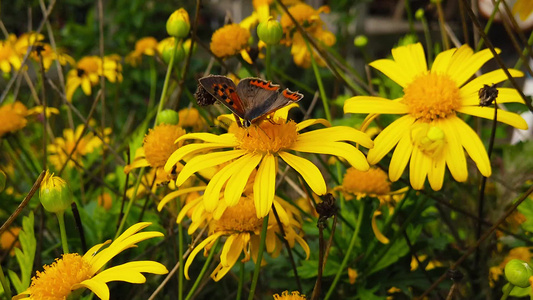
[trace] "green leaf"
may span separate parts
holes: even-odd
[[[32,211],[28,216],[23,218],[22,225],[23,223],[22,229],[19,234],[19,241],[21,245],[21,249],[15,247],[15,255],[21,271],[21,278],[13,271],[9,270],[9,277],[13,285],[18,293],[25,291],[30,285],[31,276],[36,249],[36,241],[34,233],[34,216]]]

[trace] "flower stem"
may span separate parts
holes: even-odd
[[[360,230],[362,222],[364,210],[365,210],[365,200],[363,199],[360,203],[359,212],[358,214],[356,227],[351,240],[347,251],[344,256],[343,260],[329,289],[324,299],[326,300],[330,298],[334,290],[349,260]]]
[[[267,44],[266,49],[266,57],[265,61],[266,67],[266,71],[267,79],[269,80],[273,80],[271,68],[271,50],[272,46]]]
[[[69,253],[69,249],[68,247],[66,231],[64,217],[64,211],[63,211],[56,213],[58,220],[60,231],[62,245],[63,249],[63,253],[65,254]]]
[[[186,300],[187,300],[191,299],[197,289],[205,274],[210,264],[215,252],[217,252],[215,250],[217,247],[220,239],[217,239],[209,252],[209,255],[205,262],[203,267],[200,273],[197,277],[196,280],[190,290],[185,299]]]
[[[115,239],[120,235],[124,226],[130,210],[134,201],[136,198],[137,192],[142,178],[144,174],[145,169],[143,166],[139,172],[137,179],[135,183],[133,194],[130,199],[127,206],[123,216],[122,217],[121,221],[114,238]],[[127,189],[127,185],[123,188]]]
[[[151,59],[150,60],[150,95],[147,112],[149,112],[152,108],[153,107],[156,95],[156,91],[157,75],[155,65],[155,58]]]
[[[178,286],[179,300],[183,300],[183,280],[184,276],[183,267],[183,255],[184,251],[183,238],[183,227],[181,222],[179,223],[178,224],[178,250],[179,254],[178,255],[179,259],[178,280]],[[182,202],[178,201],[178,205],[179,205],[181,210],[181,203]],[[215,251],[210,251],[213,252]]]
[[[239,280],[237,292],[236,300],[241,300],[242,296],[242,292],[244,281],[245,274],[244,269],[245,271],[244,264],[241,260],[239,263],[240,265]]]
[[[0,282],[2,285],[5,295],[7,299],[11,299],[11,289],[9,283],[9,281],[7,281],[5,276],[1,264],[0,266]]]
[[[324,108],[324,112],[327,120],[331,123],[332,120],[329,108],[328,98],[327,98],[321,78],[319,70],[316,62],[313,55],[313,51],[311,48],[307,39],[305,39],[306,44],[308,51],[310,55],[311,62],[315,77],[316,78],[320,94],[320,96],[322,100]]]
[[[503,294],[501,298],[501,300],[503,300],[507,299],[510,294],[510,293],[514,287],[514,285],[510,283],[509,283],[506,288],[504,288]]]
[[[168,65],[162,92],[161,95],[157,112],[154,122],[154,128],[157,122],[157,118],[164,105],[165,101],[166,94],[167,92],[170,79],[170,77],[174,63],[174,60],[179,40],[175,38],[173,51]]]
[[[263,223],[262,228],[259,248],[257,257],[257,261],[255,263],[255,268],[249,295],[248,300],[253,300],[254,298],[255,290],[257,285],[259,274],[261,267],[262,258],[265,247],[268,224],[269,215],[266,215],[263,219]]]

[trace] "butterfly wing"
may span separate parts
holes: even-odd
[[[227,77],[218,75],[211,75],[199,79],[200,85],[210,94],[229,109],[235,114],[241,118],[245,119],[245,108],[242,101],[237,92],[237,87],[233,81]]]
[[[254,122],[254,120],[279,109],[291,103],[297,102],[303,98],[303,95],[297,92],[293,92],[287,89],[280,91],[280,87],[264,80],[256,78],[248,78],[240,81],[237,87],[237,93],[243,100],[245,107],[245,112],[244,119]]]

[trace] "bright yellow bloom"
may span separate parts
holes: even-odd
[[[242,262],[249,261],[251,257],[257,264],[257,257],[263,220],[256,217],[253,196],[239,198],[238,204],[231,207],[223,207],[222,214],[215,218],[209,220],[209,236],[195,247],[186,261],[184,270],[185,276],[189,280],[188,270],[196,255],[204,248],[206,252],[211,249],[216,240],[223,236],[227,237],[221,250],[220,263],[211,274],[213,280],[218,281],[226,275],[236,263],[243,252],[244,256]],[[295,242],[299,242],[309,258],[310,249],[299,233],[301,228],[298,210],[287,202],[276,197],[274,203],[285,233],[285,238],[291,247],[294,247]],[[278,256],[282,248],[282,243],[276,234],[280,234],[279,226],[272,212],[269,218],[266,240],[266,252],[274,258]],[[200,219],[200,224],[194,224],[199,221],[193,216],[205,213],[203,209],[204,201],[193,201],[182,209],[177,221],[181,221],[188,210],[194,209],[192,222],[191,227],[205,226],[205,219]]]
[[[324,195],[327,191],[325,181],[318,167],[310,161],[289,152],[293,151],[334,155],[344,158],[353,166],[361,170],[367,170],[369,166],[362,152],[348,142],[353,142],[370,149],[374,144],[366,134],[352,128],[343,126],[330,127],[329,123],[322,119],[310,119],[297,124],[291,120],[287,120],[289,106],[279,110],[269,119],[246,129],[238,127],[234,122],[227,133],[220,135],[205,133],[191,133],[178,138],[178,142],[188,139],[205,141],[202,143],[193,143],[182,147],[172,154],[165,166],[165,170],[170,171],[176,163],[186,156],[191,155],[195,157],[190,159],[177,177],[176,183],[178,187],[196,172],[231,161],[232,162],[216,173],[207,186],[204,196],[204,200],[207,211],[213,211],[217,205],[222,187],[226,184],[224,195],[225,201],[229,206],[236,205],[248,180],[258,165],[254,183],[255,204],[258,219],[265,216],[270,212],[275,192],[275,181],[278,168],[278,157],[298,172],[317,195]],[[322,124],[329,127],[321,129],[300,133],[304,129],[316,124]],[[206,154],[200,153],[202,151],[212,151]],[[222,150],[228,148],[232,150]]]
[[[2,120],[0,123],[0,137],[7,133],[11,133],[19,130],[25,127],[27,123],[26,117],[28,114],[28,109],[21,102],[17,101],[16,102],[0,106],[0,120]]]
[[[334,34],[326,29],[324,23],[319,16],[321,12],[329,13],[329,6],[323,6],[316,10],[307,4],[299,3],[290,7],[289,11],[298,23],[305,29],[308,34],[326,46],[331,46],[335,44],[336,38]],[[311,63],[311,57],[304,39],[292,21],[288,14],[283,14],[280,21],[286,38],[282,41],[288,46],[291,46],[291,52],[295,64],[301,67],[306,68],[310,67]],[[319,65],[323,66],[326,64],[317,53],[313,52],[313,57]]]
[[[297,291],[290,292],[292,293],[290,295],[288,291],[284,291],[281,296],[278,294],[274,294],[273,297],[276,300],[305,300],[306,298],[306,296]]]
[[[16,35],[10,34],[7,40],[0,41],[0,70],[5,73],[11,72],[11,69],[17,70],[21,67],[22,59],[19,54],[15,51],[14,45],[16,41]]]
[[[15,254],[15,248],[20,248],[20,243],[17,239],[20,232],[21,228],[16,226],[11,226],[0,235],[0,248],[4,250],[9,250],[10,252],[9,251],[10,256],[14,256]]]
[[[30,56],[34,61],[40,62],[41,56],[43,61],[43,66],[45,71],[49,69],[53,61],[56,60],[62,65],[68,64],[75,65],[75,60],[70,56],[58,50],[57,52],[53,51],[51,45],[44,43],[40,43],[35,46],[38,47],[38,51],[36,50],[32,51]]]
[[[388,126],[374,139],[375,147],[369,151],[367,158],[372,165],[377,163],[396,146],[389,168],[389,176],[392,181],[398,181],[410,159],[410,181],[413,189],[423,189],[426,176],[433,190],[441,190],[447,165],[454,179],[460,182],[466,181],[468,176],[467,165],[463,148],[475,162],[481,174],[487,177],[491,175],[491,166],[483,144],[477,135],[456,113],[461,113],[490,119],[494,118],[494,108],[489,106],[480,106],[478,91],[485,86],[499,83],[507,79],[505,73],[500,69],[487,73],[467,82],[482,65],[493,57],[488,49],[475,53],[467,45],[442,52],[436,58],[430,70],[427,69],[423,46],[419,43],[392,49],[393,59],[383,59],[372,62],[371,66],[379,70],[402,87],[404,92],[403,97],[393,100],[370,96],[357,96],[347,100],[344,106],[345,113],[396,114],[405,114]],[[499,121],[524,130],[528,125],[520,115],[499,109],[497,115]],[[519,102],[524,103],[518,92],[510,88],[498,88],[499,94],[497,103]],[[524,76],[519,70],[508,69],[513,77]]]
[[[33,47],[37,43],[43,40],[44,40],[44,35],[35,33],[36,32],[27,32],[29,33],[24,33],[18,38],[16,40],[14,44],[15,51],[18,53],[21,58],[26,55],[27,52],[29,47]]]
[[[246,58],[247,55],[246,49],[248,48],[248,43],[251,36],[249,30],[242,27],[238,24],[229,24],[220,28],[214,32],[212,36],[210,45],[210,49],[216,57],[224,58],[235,55],[239,53],[246,59],[248,63],[251,63],[251,59],[249,62]]]
[[[119,61],[119,58],[113,55],[104,57],[103,61],[99,56],[88,56],[84,57],[76,64],[76,68],[69,71],[67,75],[66,86],[66,97],[68,101],[72,101],[73,94],[80,85],[85,95],[91,95],[91,87],[99,83],[100,76],[104,76],[111,82],[122,82],[122,67]]]
[[[84,125],[79,125],[75,131],[68,128],[63,131],[63,137],[56,137],[52,143],[48,145],[49,159],[56,169],[61,169],[64,164],[67,163],[67,159],[72,152],[71,158],[68,162],[68,166],[72,167],[78,164],[83,165],[81,158],[94,151],[102,145],[101,139],[88,130],[83,138],[82,136]],[[107,143],[107,137],[111,132],[111,128],[106,128],[103,133],[103,138]],[[76,164],[72,162],[76,160]]]
[[[135,45],[135,50],[126,56],[125,61],[133,66],[137,66],[142,60],[142,56],[145,55],[150,56],[154,56],[157,52],[157,48],[158,44],[157,40],[153,37],[145,37],[138,40]]]
[[[44,272],[37,271],[36,276],[32,278],[31,286],[26,290],[12,299],[57,300],[66,299],[75,289],[88,288],[99,298],[105,300],[111,298],[107,283],[113,281],[122,281],[132,283],[143,283],[147,281],[142,273],[165,274],[169,272],[164,265],[153,261],[139,261],[129,262],[103,270],[105,265],[113,258],[124,250],[133,247],[139,242],[156,237],[163,237],[162,233],[153,231],[137,233],[152,223],[146,222],[141,222],[130,227],[105,249],[99,250],[111,241],[93,246],[85,255],[81,256],[77,253],[65,254],[50,265],[44,265]]]
[[[518,14],[520,19],[520,20],[524,21],[530,16],[533,11],[533,1],[529,0],[517,0],[513,6],[512,9],[512,14],[514,15]]]

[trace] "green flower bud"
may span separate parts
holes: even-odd
[[[190,25],[189,16],[186,10],[181,8],[172,13],[167,21],[166,25],[167,33],[171,36],[180,39],[185,38],[189,33],[190,29]]]
[[[359,48],[365,47],[368,43],[368,38],[366,36],[362,35],[357,35],[354,40],[354,45],[357,47],[361,47]]]
[[[167,64],[171,63],[170,62],[171,57],[174,50],[174,43],[175,39],[173,38],[167,38],[159,43],[158,48],[161,54],[163,61]],[[185,58],[185,51],[183,47],[182,43],[178,43],[175,54],[174,59],[174,63],[177,63],[181,61]]]
[[[507,263],[504,270],[504,273],[509,283],[522,288],[530,287],[529,279],[533,274],[533,270],[529,264],[521,260],[517,259],[513,259]]]
[[[58,213],[62,212],[70,206],[73,200],[72,192],[67,182],[51,173],[47,171],[43,180],[40,187],[39,195],[41,203],[47,212]]]
[[[6,174],[2,171],[0,169],[0,192],[1,192],[5,189],[6,179]]]
[[[267,21],[261,22],[257,27],[257,33],[259,38],[268,45],[274,45],[279,44],[283,34],[283,30],[280,22],[276,20],[271,17]]]
[[[415,12],[415,18],[418,20],[420,20],[424,18],[424,9],[420,8]]]
[[[178,112],[175,111],[170,109],[165,109],[158,114],[157,120],[157,124],[167,124],[174,125],[178,124],[179,120],[179,116]]]

